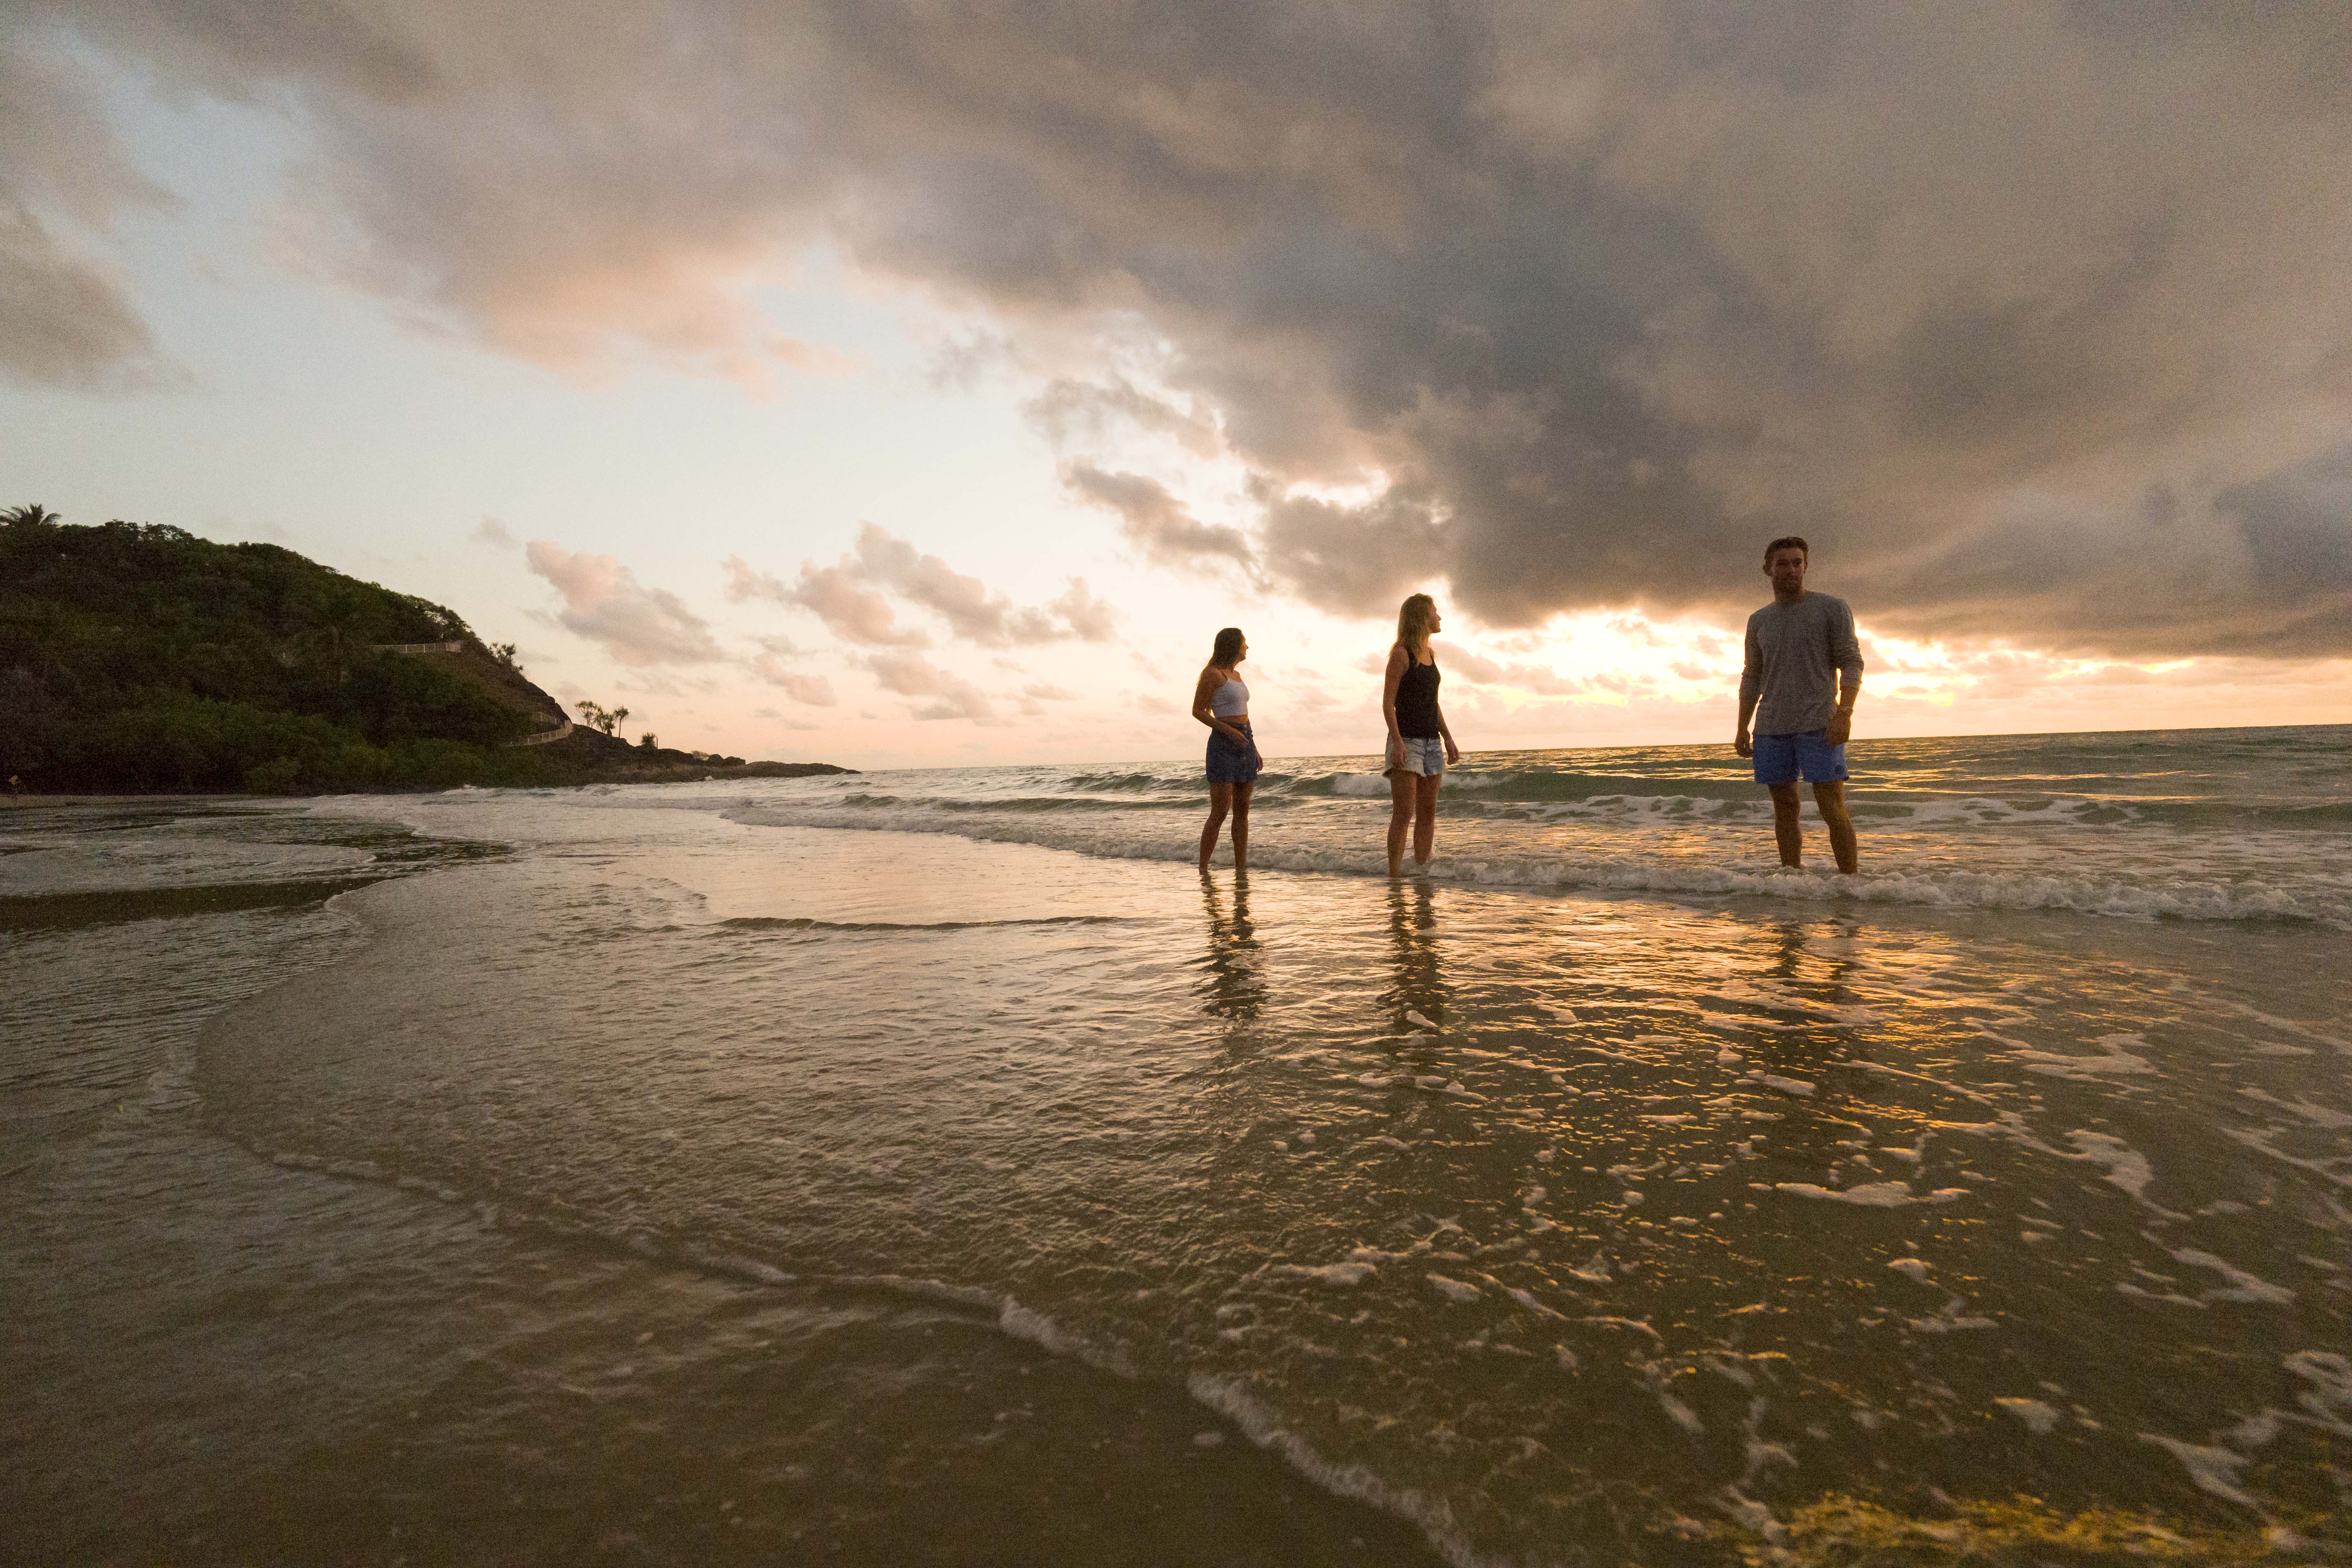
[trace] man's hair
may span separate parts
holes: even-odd
[[[1801,536],[1790,535],[1777,538],[1767,545],[1764,554],[1764,562],[1768,565],[1778,552],[1787,548],[1794,548],[1803,552],[1809,563],[1810,550],[1806,540]]]

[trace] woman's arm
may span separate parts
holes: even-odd
[[[1402,754],[1402,740],[1396,707],[1399,686],[1410,662],[1410,657],[1400,643],[1392,646],[1384,674],[1382,708],[1388,738],[1388,759],[1394,760]]]
[[[1442,704],[1436,704],[1436,710],[1439,727],[1445,749],[1448,766],[1460,763],[1461,752],[1452,735],[1442,710]]]
[[[1224,683],[1224,678],[1213,667],[1204,667],[1196,687],[1192,713],[1196,720],[1238,743],[1245,742],[1246,738],[1238,728],[1214,715],[1212,706],[1213,694]]]

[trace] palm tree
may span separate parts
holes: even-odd
[[[0,524],[34,526],[55,525],[62,521],[61,515],[49,511],[39,503],[28,503],[0,513]]]
[[[583,700],[574,704],[583,715],[583,722],[609,736],[614,735],[621,723],[627,717],[629,710],[625,708],[609,710],[591,700]]]

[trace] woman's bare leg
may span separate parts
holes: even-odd
[[[1408,830],[1414,814],[1415,792],[1414,783],[1416,775],[1406,770],[1391,770],[1388,776],[1391,786],[1392,812],[1388,832],[1387,847],[1389,873],[1392,877],[1400,875]]]
[[[1238,871],[1246,869],[1250,802],[1255,786],[1254,782],[1232,786],[1232,839],[1234,847],[1234,868]]]
[[[1232,804],[1234,785],[1212,782],[1209,786],[1211,798],[1210,812],[1201,837],[1198,861],[1200,869],[1205,872]]]
[[[1414,823],[1414,858],[1418,868],[1425,868],[1431,858],[1433,847],[1434,817],[1442,775],[1422,775],[1415,780]]]

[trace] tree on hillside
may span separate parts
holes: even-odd
[[[49,511],[39,503],[28,503],[0,513],[0,525],[37,527],[56,524],[61,521],[61,515]]]
[[[613,736],[631,711],[625,707],[614,710],[606,710],[594,700],[583,699],[574,705],[582,714],[583,722],[608,736]]]

